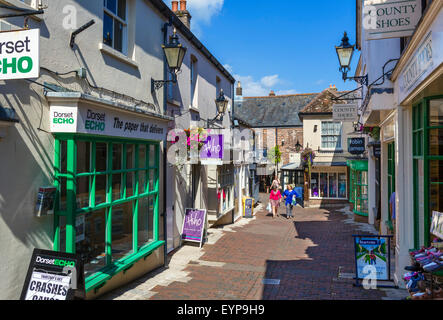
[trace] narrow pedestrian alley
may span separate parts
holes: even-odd
[[[202,250],[192,245],[185,245],[173,255],[168,269],[156,271],[128,285],[106,295],[101,299],[204,300],[234,299],[239,300],[305,300],[329,300],[333,299],[346,300],[364,299],[371,300],[386,299],[386,293],[380,290],[367,290],[353,286],[354,263],[352,234],[361,233],[371,233],[368,225],[355,223],[342,209],[331,210],[310,208],[304,209],[298,206],[294,209],[295,219],[285,219],[284,207],[280,207],[280,216],[274,219],[266,211],[262,205],[255,218],[250,220],[243,219],[235,225],[224,227],[222,232],[218,229],[210,229],[210,234],[222,235],[214,244],[206,243]],[[180,264],[180,255],[182,260],[181,268],[176,267]]]

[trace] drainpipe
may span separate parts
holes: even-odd
[[[164,267],[167,267],[167,250],[168,246],[167,241],[167,141],[168,140],[164,141],[163,164],[163,195],[164,193],[163,200],[163,230],[165,243],[164,246]],[[172,21],[172,17],[170,17],[169,22],[164,24],[163,30],[162,28],[164,38],[162,43],[167,46],[168,27],[173,25]],[[166,84],[163,88],[164,115],[167,115],[167,91],[168,87]],[[167,61],[164,55],[164,79],[167,80],[168,76],[168,66]]]

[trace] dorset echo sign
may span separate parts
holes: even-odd
[[[0,80],[25,79],[38,78],[40,69],[39,60],[39,51],[40,29],[33,29],[29,30],[25,30],[0,32]]]

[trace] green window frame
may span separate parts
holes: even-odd
[[[361,216],[368,217],[368,161],[356,160],[348,160],[347,164],[350,169],[350,203],[352,203],[354,208],[353,210],[354,214]]]
[[[158,142],[66,134],[56,134],[55,139],[55,149],[54,164],[55,180],[54,184],[57,190],[54,219],[54,251],[61,251],[61,219],[64,219],[66,236],[65,251],[69,253],[76,253],[76,216],[84,214],[93,214],[105,210],[105,257],[106,263],[104,267],[86,278],[86,291],[97,290],[116,274],[127,270],[132,267],[134,263],[142,259],[146,259],[152,252],[164,244],[159,238],[159,190],[160,146]],[[113,207],[132,204],[132,252],[119,259],[112,260],[112,229]],[[152,199],[153,203],[152,232],[152,240],[142,245],[139,242],[138,210],[140,201],[146,199]],[[78,172],[77,153],[77,145],[84,142],[88,143],[90,150],[89,169],[85,172]],[[89,184],[89,204],[78,209],[77,204],[77,182],[79,178],[88,178]],[[97,143],[106,144],[106,170],[100,171],[96,169]],[[96,205],[96,182],[98,177],[106,177],[105,201]],[[122,146],[121,155],[121,168],[114,170],[113,165],[113,153],[115,144]],[[113,175],[121,175],[120,196],[113,200]],[[134,154],[131,169],[126,164],[128,146],[133,146]],[[66,189],[66,205],[62,208],[60,200],[62,187]],[[132,195],[127,193],[127,184],[129,175],[133,176],[132,183]],[[143,145],[145,149],[144,163],[140,163],[140,149]],[[143,171],[145,179],[140,182],[139,176]],[[66,156],[65,165],[62,166],[62,156]]]
[[[423,233],[424,245],[428,246],[431,242],[430,225],[432,212],[431,211],[431,198],[432,188],[443,184],[443,181],[436,181],[431,175],[431,162],[436,161],[443,161],[443,154],[432,154],[431,149],[431,134],[433,130],[443,130],[443,125],[431,125],[431,104],[433,100],[439,100],[443,99],[443,95],[425,98],[412,107],[413,149],[413,167],[414,185],[413,189],[414,205],[414,244],[415,248],[419,248],[422,244],[420,242],[420,234]],[[419,166],[422,162],[423,170],[423,194],[420,194],[419,182]],[[423,230],[420,230],[420,200],[423,200],[423,213],[424,217]]]

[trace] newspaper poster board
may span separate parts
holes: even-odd
[[[206,210],[198,209],[191,209],[189,208],[185,210],[185,214],[183,223],[181,241],[199,242],[201,248],[204,238],[204,232],[206,224],[206,218],[207,214]]]
[[[390,258],[391,254],[390,241],[392,237],[391,235],[353,235],[355,252],[356,286],[360,286],[359,281],[370,278],[377,281],[377,287],[391,287],[389,286],[378,285],[378,281],[388,281],[392,281],[390,269],[391,267],[391,260]]]
[[[83,264],[80,256],[73,254],[38,249],[34,249],[33,253],[23,287],[20,299],[23,300],[72,300],[85,298],[85,284]]]

